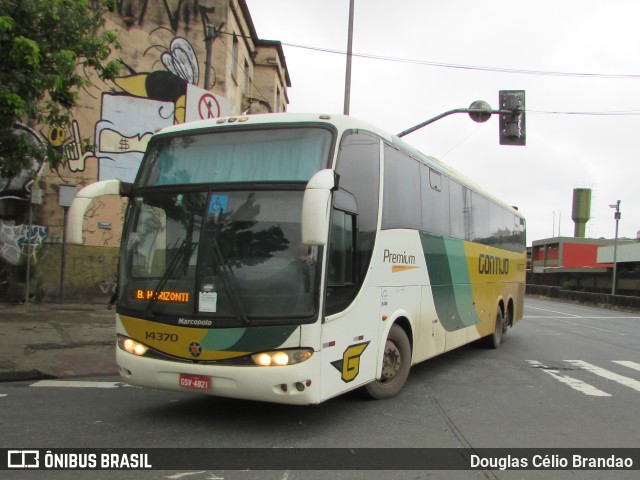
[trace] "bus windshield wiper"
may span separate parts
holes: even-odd
[[[185,241],[183,238],[178,246],[178,240],[173,248],[177,248],[166,269],[164,274],[156,285],[153,291],[152,296],[148,304],[144,314],[144,318],[149,318],[149,315],[158,300],[160,292],[161,292],[168,280],[173,274],[177,266],[182,258],[189,258],[196,244],[191,243],[190,246],[185,245]]]
[[[245,325],[249,325],[251,322],[245,314],[241,302],[237,293],[236,280],[232,270],[225,260],[216,237],[215,234],[211,239],[214,258],[221,271],[221,277],[225,288],[229,296],[232,307],[238,319],[240,319]]]

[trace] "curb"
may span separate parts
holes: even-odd
[[[35,370],[23,371],[16,371],[0,372],[0,383],[10,382],[29,381],[38,380],[53,379],[57,378],[53,376],[34,369]]]

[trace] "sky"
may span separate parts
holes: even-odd
[[[527,243],[548,237],[573,236],[572,201],[574,188],[592,188],[591,217],[586,227],[586,237],[612,239],[615,235],[614,209],[609,206],[620,200],[619,238],[636,238],[640,233],[640,116],[640,3],[636,0],[428,0],[355,0],[349,115],[370,122],[391,133],[398,133],[446,111],[469,107],[474,100],[484,100],[497,110],[499,90],[526,90],[526,146],[500,146],[497,115],[485,123],[475,123],[465,114],[453,114],[402,138],[426,154],[436,157],[509,204],[517,206],[527,219]],[[282,41],[291,81],[288,112],[343,113],[350,0],[246,0],[258,35],[262,39]]]

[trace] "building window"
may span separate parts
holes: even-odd
[[[251,83],[251,81],[249,73],[249,64],[245,58],[244,65],[244,88],[243,86],[244,91],[243,93],[247,96],[251,95],[250,87]]]
[[[232,50],[232,55],[231,74],[233,79],[237,82],[238,57],[239,53],[239,42],[237,37],[234,33],[233,37]]]

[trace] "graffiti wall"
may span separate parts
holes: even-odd
[[[25,201],[30,198],[32,188],[34,180],[29,171],[24,171],[15,177],[9,179],[0,177],[0,202],[4,199],[13,199]],[[24,136],[30,142],[36,145],[42,145],[44,140],[36,131],[22,124],[16,124],[13,130],[16,135]],[[43,166],[43,159],[30,158],[31,168],[37,175],[41,174]]]
[[[103,81],[86,73],[92,84],[81,91],[79,106],[73,111],[70,126],[44,125],[33,128],[16,125],[16,134],[26,135],[34,142],[47,142],[62,153],[66,160],[66,165],[53,172],[42,159],[31,162],[36,178],[28,172],[11,179],[0,179],[0,281],[24,281],[24,262],[28,257],[34,266],[33,282],[41,293],[56,292],[61,269],[65,268],[69,291],[85,289],[98,296],[109,296],[114,284],[118,250],[127,201],[118,197],[102,197],[93,201],[86,215],[83,230],[84,246],[72,248],[65,266],[59,260],[64,234],[64,212],[59,203],[60,185],[75,185],[78,190],[96,181],[116,179],[133,183],[151,135],[164,127],[199,120],[239,114],[244,100],[251,99],[250,93],[242,90],[252,83],[248,79],[249,71],[235,68],[249,62],[254,69],[255,48],[247,39],[256,34],[253,25],[243,15],[248,12],[245,2],[218,0],[118,0],[116,13],[106,18],[106,27],[117,33],[122,48],[112,53],[121,63],[120,76],[113,81]],[[207,27],[211,25],[233,32],[233,36],[218,35],[206,48]],[[29,228],[28,214],[31,201],[33,217]],[[274,71],[275,80],[283,75]],[[210,86],[204,89],[205,76]],[[273,71],[273,63],[264,68]]]
[[[220,117],[232,114],[230,104],[226,98],[197,86],[199,79],[198,59],[193,48],[187,39],[174,36],[162,52],[158,53],[159,46],[147,49],[144,54],[154,59],[158,69],[153,71],[137,72],[122,59],[122,63],[130,73],[117,78],[113,87],[100,94],[100,116],[93,126],[92,149],[82,151],[82,137],[78,121],[74,119],[72,123],[72,132],[62,132],[55,128],[55,135],[48,134],[48,138],[55,138],[68,160],[68,167],[71,172],[84,172],[88,162],[98,162],[98,180],[119,179],[126,182],[133,182],[149,140],[154,133],[165,127],[189,121]]]
[[[38,257],[38,252],[41,248],[48,233],[48,229],[46,226],[28,225],[15,225],[13,221],[0,220],[0,258],[13,265],[17,265],[25,261],[27,256],[31,256],[30,261],[36,265]]]

